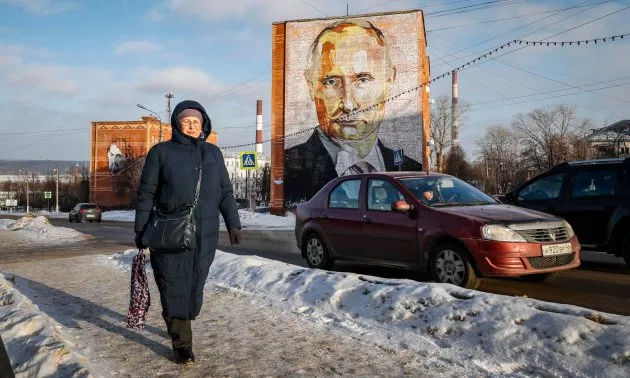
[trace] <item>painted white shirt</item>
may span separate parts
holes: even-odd
[[[385,164],[377,141],[368,154],[364,158],[360,158],[356,150],[347,142],[329,138],[319,129],[317,129],[321,141],[331,157],[335,166],[338,176],[379,171],[385,171]]]

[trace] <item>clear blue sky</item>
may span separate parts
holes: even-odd
[[[165,116],[164,92],[171,90],[176,94],[175,101],[187,98],[198,99],[207,107],[219,136],[220,145],[254,142],[255,102],[259,98],[264,100],[265,139],[269,137],[270,108],[271,22],[290,19],[345,15],[346,3],[333,0],[235,0],[224,2],[197,0],[136,1],[112,0],[108,1],[0,0],[0,159],[51,159],[88,160],[89,122],[97,120],[133,120],[146,113],[134,106],[139,102]],[[460,141],[471,156],[476,152],[474,141],[482,136],[486,127],[496,124],[509,125],[513,115],[539,107],[565,103],[576,106],[580,117],[592,117],[597,127],[629,117],[628,85],[594,91],[600,87],[630,82],[630,37],[621,42],[581,48],[528,48],[459,73],[460,100],[474,105],[463,123]],[[511,0],[495,2],[480,10],[465,8],[488,0],[393,0],[348,0],[350,12],[374,12],[420,8],[426,12],[428,49],[434,77],[503,42],[533,33],[525,38],[538,41],[629,6],[630,1],[533,1]],[[623,11],[562,34],[550,40],[576,40],[630,32],[630,10]],[[450,93],[450,82],[448,78],[431,86],[432,97]],[[549,99],[544,98],[575,92],[580,94]],[[519,100],[499,101],[515,96],[528,96]],[[482,24],[478,22],[510,18],[514,19]],[[557,91],[549,95],[530,96],[549,91]],[[442,28],[471,24],[476,25],[447,29]],[[438,13],[455,8],[457,13]]]

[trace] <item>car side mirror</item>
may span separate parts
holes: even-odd
[[[398,200],[400,201],[395,201],[392,205],[392,210],[396,212],[409,213],[412,209],[413,211],[413,206],[409,204],[406,201],[402,200]]]

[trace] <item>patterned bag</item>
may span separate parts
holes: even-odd
[[[127,320],[127,328],[144,329],[146,321],[146,317],[150,304],[150,298],[149,287],[145,267],[145,261],[146,255],[145,250],[139,250],[138,254],[133,257],[131,276],[130,302]]]

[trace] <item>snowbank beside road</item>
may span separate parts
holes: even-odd
[[[89,376],[87,369],[81,365],[81,359],[74,355],[68,347],[71,342],[63,339],[58,328],[48,316],[40,311],[35,305],[12,287],[4,275],[0,274],[0,330],[13,370],[17,377],[42,377],[46,376],[65,377],[85,377]]]
[[[601,314],[589,309],[517,297],[510,297],[467,290],[454,286],[405,280],[383,279],[348,273],[339,273],[308,269],[258,257],[243,257],[218,251],[208,283],[253,294],[283,308],[296,312],[322,323],[338,327],[392,348],[411,349],[425,356],[442,356],[472,364],[497,374],[550,375],[580,377],[603,376],[626,377],[630,371],[630,318],[611,314]],[[129,270],[134,250],[102,259],[120,268]]]
[[[38,242],[52,244],[65,243],[83,240],[91,238],[91,236],[84,234],[73,229],[62,227],[56,227],[50,224],[47,218],[43,216],[34,217],[26,216],[16,220],[0,219],[0,231],[11,231],[18,232],[30,242]]]
[[[243,228],[254,229],[265,229],[288,230],[293,230],[295,227],[295,217],[292,213],[287,213],[287,216],[276,216],[266,213],[261,213],[251,212],[242,209],[238,211],[241,222]],[[102,213],[102,219],[108,221],[131,222],[135,222],[135,210],[120,210],[116,211],[107,211]],[[221,225],[224,227],[223,218],[220,216]]]

